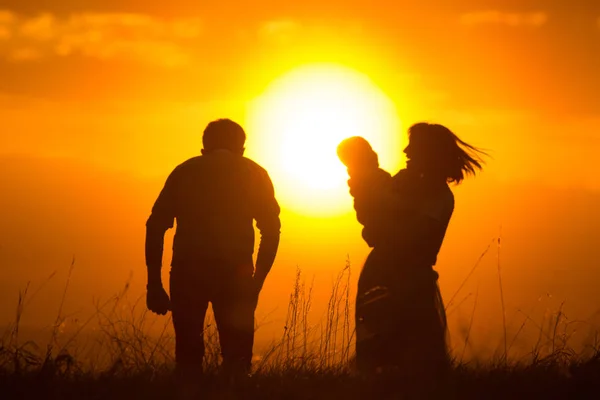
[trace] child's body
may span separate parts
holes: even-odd
[[[368,141],[361,137],[351,137],[341,142],[337,149],[338,156],[347,169],[349,176],[348,184],[350,189],[350,193],[354,199],[354,206],[357,216],[357,220],[364,226],[362,234],[364,239],[371,248],[377,243],[376,232],[381,231],[382,221],[377,210],[381,210],[380,204],[385,198],[392,185],[392,178],[390,174],[379,167],[378,156],[373,150]]]

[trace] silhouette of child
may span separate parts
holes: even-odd
[[[391,189],[392,178],[390,174],[379,167],[378,156],[367,140],[359,136],[354,136],[344,140],[337,146],[337,154],[339,159],[347,168],[349,177],[348,184],[350,192],[354,199],[354,206],[357,215],[357,219],[364,227],[362,234],[364,239],[370,247],[374,247],[376,239],[372,233],[380,223],[379,216],[371,211],[378,208],[372,206],[382,200],[386,192]]]

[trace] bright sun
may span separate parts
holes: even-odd
[[[249,139],[249,154],[266,167],[274,182],[277,195],[283,206],[306,215],[328,215],[346,212],[352,203],[345,184],[348,178],[344,167],[336,157],[336,148],[340,141],[351,136],[362,136],[369,140],[380,158],[380,164],[385,168],[396,168],[400,156],[401,142],[400,124],[394,104],[368,77],[354,70],[337,65],[325,64],[313,64],[296,69],[273,82],[261,96],[254,101],[249,112],[248,129],[251,135]]]

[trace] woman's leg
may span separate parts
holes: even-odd
[[[373,269],[374,251],[373,249],[368,256],[359,277],[358,284],[355,308],[356,349],[356,366],[360,373],[368,373],[374,369],[372,357],[373,351],[369,348],[373,346],[373,334],[369,330],[365,324],[364,306],[365,294],[372,284],[371,270]]]
[[[385,266],[385,258],[379,250],[373,248],[367,259],[359,277],[355,312],[356,340],[356,360],[359,371],[366,373],[373,373],[380,367],[388,363],[388,353],[389,341],[385,340],[388,336],[389,327],[395,317],[391,311],[391,294],[386,281]]]
[[[444,384],[450,365],[446,339],[446,324],[444,308],[436,281],[425,277],[417,277],[413,282],[413,289],[407,299],[406,328],[402,335],[404,339],[404,345],[400,351],[405,362],[400,368],[404,372],[414,391],[422,394],[429,393]]]

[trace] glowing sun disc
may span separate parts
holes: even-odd
[[[249,110],[248,130],[254,136],[248,142],[254,142],[253,155],[269,172],[275,185],[276,193],[283,206],[306,215],[336,214],[347,211],[351,203],[346,184],[348,178],[345,168],[337,159],[336,148],[340,141],[351,136],[364,136],[379,154],[381,165],[389,167],[398,160],[401,150],[400,122],[393,103],[367,76],[348,68],[329,64],[315,64],[302,67],[292,71],[272,83],[263,94],[254,101]]]

